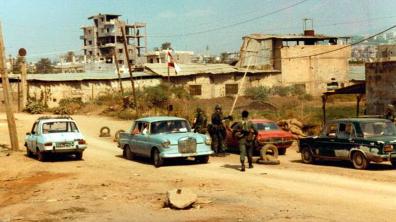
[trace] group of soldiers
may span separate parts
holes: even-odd
[[[212,148],[215,156],[225,156],[225,152],[226,148],[224,143],[227,134],[226,127],[228,127],[225,123],[226,120],[231,121],[233,120],[232,116],[224,116],[223,114],[221,105],[216,105],[213,113],[211,116],[211,122],[209,125],[205,112],[200,108],[196,109],[195,117],[193,122],[193,126],[194,132],[205,134],[207,133],[211,136],[212,142]],[[254,126],[249,119],[249,112],[245,110],[241,113],[242,121],[238,122],[232,131],[234,137],[238,139],[240,153],[241,171],[245,171],[245,156],[247,156],[248,164],[248,168],[253,168],[252,158],[256,139],[257,135],[257,131]]]

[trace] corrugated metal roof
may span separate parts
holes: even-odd
[[[55,81],[53,82],[60,81],[60,82],[67,81],[72,81],[95,80],[111,80],[118,79],[118,75],[116,73],[106,72],[91,72],[89,73],[68,73],[46,74],[28,74],[27,76],[27,80],[30,81]],[[132,77],[147,77],[156,76],[156,75],[144,73],[145,72],[134,72]],[[20,74],[10,74],[9,77],[11,79],[20,79]],[[124,73],[120,75],[122,79],[129,79],[130,77],[129,73]]]
[[[178,64],[179,67],[180,65],[181,70],[180,72],[176,74],[174,68],[170,68],[170,76],[184,76],[200,74],[225,74],[229,73],[238,72],[238,70],[234,67],[230,65],[226,64]],[[156,74],[163,76],[168,76],[168,69],[166,63],[158,64],[160,63],[154,63],[152,64],[145,64],[145,69],[146,69]]]
[[[309,36],[301,35],[290,34],[288,35],[281,35],[267,34],[253,33],[255,34],[250,34],[243,37],[244,38],[248,38],[260,40],[273,39],[283,39],[287,40],[302,39],[319,39],[319,40],[339,38],[339,37],[330,36],[320,35]]]

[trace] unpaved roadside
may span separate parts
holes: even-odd
[[[347,163],[328,163],[321,165],[310,165],[302,164],[295,150],[289,150],[286,156],[281,156],[281,165],[275,166],[258,165],[244,173],[238,172],[238,156],[232,154],[222,158],[211,158],[209,164],[196,164],[191,161],[180,162],[176,164],[169,164],[158,169],[154,168],[148,160],[129,161],[120,157],[121,152],[110,139],[97,137],[102,126],[109,126],[113,132],[118,129],[128,129],[130,122],[95,116],[74,116],[87,139],[89,148],[84,155],[84,161],[75,161],[70,158],[56,158],[51,162],[42,163],[27,157],[21,152],[7,157],[4,153],[0,153],[0,221],[364,221],[393,221],[396,214],[396,172],[388,165],[377,165],[366,171],[355,170]],[[174,211],[162,206],[166,191],[177,187],[188,187],[199,195],[199,207],[183,211]],[[23,145],[23,136],[30,128],[37,116],[25,114],[16,114],[20,144]],[[0,144],[7,140],[7,125],[0,125]],[[0,113],[0,124],[5,115]]]

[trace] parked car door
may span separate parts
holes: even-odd
[[[30,133],[30,135],[28,135],[27,140],[27,144],[30,149],[30,150],[35,151],[37,146],[38,127],[38,122],[35,122]]]
[[[337,131],[338,125],[336,122],[331,122],[327,124],[326,125],[321,134],[316,140],[316,141],[314,145],[315,149],[314,151],[315,155],[317,155],[321,157],[334,157],[334,146],[336,142]]]
[[[356,131],[352,122],[340,122],[338,128],[336,142],[333,147],[334,153],[334,157],[338,159],[342,159],[346,160],[349,159],[349,153],[350,149],[354,146],[355,142],[356,135]]]

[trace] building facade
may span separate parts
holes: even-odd
[[[108,63],[112,63],[116,62],[121,65],[128,63],[125,55],[124,43],[123,45],[124,40],[121,29],[125,30],[125,35],[128,53],[131,64],[137,64],[144,63],[145,61],[143,56],[147,49],[146,27],[146,23],[139,23],[129,24],[119,19],[120,15],[104,14],[99,14],[88,18],[95,23],[91,26],[82,26],[83,34],[80,38],[84,41],[83,49],[86,62],[96,62],[100,61]]]
[[[243,37],[243,42],[240,51],[240,59],[236,66],[241,70],[246,69],[258,71],[277,72],[281,75],[281,85],[304,85],[307,92],[313,95],[319,95],[327,90],[329,84],[337,83],[339,88],[348,83],[348,61],[351,54],[350,47],[345,47],[349,39],[346,37],[342,38],[319,35],[315,35],[311,29],[303,35],[275,35],[253,34]]]

